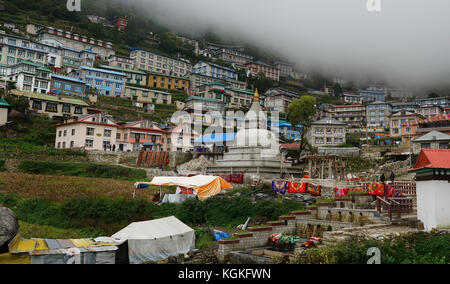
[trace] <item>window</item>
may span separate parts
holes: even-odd
[[[85,142],[85,147],[88,148],[93,148],[93,143],[94,141],[90,139],[86,139]]]
[[[121,139],[121,134],[119,133],[116,134],[116,139],[120,139],[119,140]]]
[[[46,111],[49,112],[57,112],[57,104],[55,103],[47,102],[46,107]]]
[[[421,146],[422,149],[431,149],[431,144],[429,143],[422,143]]]
[[[86,135],[89,136],[94,136],[94,133],[95,129],[93,128],[87,127]]]
[[[439,149],[449,149],[449,143],[447,142],[443,142],[439,143]]]
[[[67,130],[64,130],[63,135],[65,138],[67,135]]]
[[[108,129],[105,129],[104,132],[104,137],[106,137],[110,138],[112,133],[112,130]]]
[[[63,107],[63,111],[62,109],[63,113],[70,113],[71,111],[71,106],[68,104],[64,104]]]
[[[70,148],[73,148],[74,146],[74,141],[71,141],[70,144]]]
[[[72,129],[71,131],[71,135],[74,136],[75,134],[75,129]]]
[[[63,88],[67,91],[71,91],[72,89],[72,85],[70,84],[65,84],[65,88]]]
[[[77,114],[82,114],[82,107],[80,106],[75,106],[75,108],[74,113]]]
[[[62,144],[62,148],[65,149],[66,147],[66,142],[63,142]]]
[[[62,131],[59,131],[58,133],[58,137],[61,137],[62,135]]]
[[[59,149],[61,145],[61,142],[58,142],[57,145],[58,150]]]

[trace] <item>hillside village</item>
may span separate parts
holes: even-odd
[[[56,21],[52,23],[14,22],[12,17],[9,22],[0,21],[0,211],[12,219],[14,235],[0,243],[0,263],[60,263],[50,246],[58,239],[70,239],[77,248],[103,246],[106,263],[309,263],[315,249],[351,249],[345,246],[354,241],[361,247],[369,246],[363,241],[355,241],[354,237],[364,237],[378,241],[381,247],[408,241],[393,238],[431,232],[420,241],[447,240],[450,227],[449,190],[450,96],[427,92],[414,97],[411,92],[376,83],[358,86],[342,78],[323,79],[282,58],[264,56],[245,45],[229,44],[172,32],[146,31],[145,44],[132,46],[123,42],[112,42],[78,33]],[[149,232],[166,224],[180,230],[169,235],[187,247],[158,258],[143,249],[124,253],[124,240],[130,244],[134,231],[130,224],[139,224]],[[104,15],[83,15],[83,21],[122,34],[129,32],[129,18],[124,14],[109,19]],[[265,158],[264,151],[270,149],[261,138],[276,132],[274,155]],[[395,259],[396,254],[390,250],[390,257],[382,260],[396,262],[421,261],[422,252],[415,250],[411,259]],[[167,37],[171,37],[187,52],[172,52],[166,49]],[[434,251],[430,261],[450,262],[450,253]],[[43,246],[48,259],[33,256],[36,246]],[[20,247],[34,241],[35,247],[24,254]],[[312,110],[304,118],[297,119],[300,109]],[[188,230],[188,240],[179,241],[182,230]],[[88,261],[86,255],[84,263],[101,263],[99,258]],[[160,242],[153,246],[174,246]],[[333,258],[337,264],[346,260]],[[167,236],[158,231],[158,238]],[[239,141],[251,141],[243,146]]]

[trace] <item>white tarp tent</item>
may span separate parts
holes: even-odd
[[[164,259],[170,256],[187,253],[191,250],[195,248],[195,234],[194,230],[173,216],[149,221],[132,223],[120,231],[111,236],[116,242],[116,246],[128,241],[128,251],[130,264],[139,264],[148,261],[156,261]]]
[[[200,200],[205,200],[215,195],[220,193],[222,190],[231,189],[234,187],[226,181],[220,177],[216,176],[196,175],[198,176],[186,177],[154,177],[151,182],[138,182],[134,184],[137,189],[143,185],[164,186],[177,186],[194,189],[195,193]]]

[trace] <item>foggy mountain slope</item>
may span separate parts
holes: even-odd
[[[356,80],[368,77],[386,81],[396,85],[408,85],[414,87],[433,87],[446,84],[450,75],[450,55],[447,51],[450,47],[450,1],[440,0],[429,1],[423,0],[382,0],[381,12],[368,12],[365,0],[230,0],[225,2],[216,0],[127,0],[126,5],[138,7],[136,10],[173,29],[193,34],[212,29],[224,38],[237,39],[268,50],[286,58],[307,70],[318,70],[328,75],[350,77]]]

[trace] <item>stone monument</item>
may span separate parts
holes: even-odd
[[[277,133],[267,130],[267,117],[260,104],[257,90],[256,89],[252,105],[245,117],[242,129],[237,133],[232,145],[228,147],[228,152],[224,154],[223,160],[219,160],[212,166],[208,167],[207,172],[209,174],[243,173],[248,176],[259,176],[267,179],[278,178],[284,176],[299,175],[301,170],[292,168],[292,163],[283,161],[283,158],[280,153]]]

